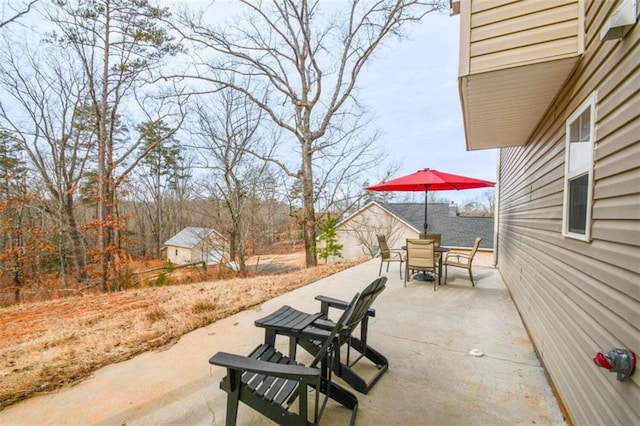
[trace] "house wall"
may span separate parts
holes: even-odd
[[[192,248],[173,246],[167,246],[167,259],[176,265],[200,262],[207,259],[206,255],[203,255],[203,252],[214,251],[223,255],[223,260],[226,254],[225,240],[214,234],[213,235],[203,240]],[[208,262],[212,264],[216,262]]]
[[[584,28],[584,2],[579,0],[464,0],[460,4],[460,43],[459,88],[463,111],[467,149],[479,149],[521,146],[530,138],[539,121],[575,67],[584,49],[582,33]]]
[[[390,248],[398,248],[405,244],[406,238],[418,238],[418,233],[410,227],[396,219],[386,211],[378,206],[372,204],[353,217],[337,226],[336,231],[338,243],[343,245],[342,258],[329,259],[333,261],[340,260],[355,260],[371,258],[377,247],[377,240],[376,236],[378,233],[385,234],[388,239],[388,244]]]
[[[462,19],[470,19],[469,25],[462,24],[462,28],[469,28],[462,38],[468,38],[468,43],[462,43],[470,50],[461,52],[461,75],[472,74],[573,56],[576,52],[581,50],[579,32],[580,0],[532,1],[506,0],[463,1],[462,8],[471,8],[470,13],[462,13]]]
[[[591,0],[585,2],[585,51],[581,61],[529,142],[523,147],[503,148],[500,153],[499,178],[498,266],[561,400],[574,424],[640,424],[640,372],[622,382],[617,381],[615,374],[594,365],[592,358],[601,348],[622,347],[640,353],[640,66],[640,30],[637,23],[624,40],[600,42],[599,31],[619,2]],[[593,91],[597,91],[594,185],[590,243],[563,237],[562,229],[565,121]]]
[[[203,261],[207,261],[209,264],[218,263],[217,259],[220,255],[224,257],[225,249],[225,241],[214,233],[209,237],[203,240],[194,247],[191,251],[191,262],[193,263]],[[210,251],[212,255],[207,255]]]
[[[191,258],[192,254],[190,248],[179,247],[173,246],[167,246],[167,259],[171,262],[176,265],[182,264],[191,263]]]

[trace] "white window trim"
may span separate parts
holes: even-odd
[[[597,102],[597,92],[593,92],[573,113],[566,121],[565,126],[565,167],[563,179],[564,185],[562,223],[562,235],[565,237],[590,242],[591,240],[592,215],[593,193],[594,182],[593,177],[594,163],[596,110]],[[570,138],[570,126],[587,108],[590,108],[590,139],[591,149],[589,150],[588,185],[586,215],[585,234],[581,234],[569,231],[569,183],[570,179],[569,172]]]

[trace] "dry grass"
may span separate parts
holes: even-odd
[[[154,288],[150,288],[27,304],[0,309],[0,409],[39,393],[53,390],[78,381],[100,367],[128,359],[140,353],[172,343],[185,333],[258,304],[279,295],[310,283],[354,265],[353,263],[341,263],[296,271],[286,274]]]

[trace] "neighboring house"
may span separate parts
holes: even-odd
[[[636,0],[458,1],[461,22],[459,86],[468,149],[500,148],[497,194],[497,265],[521,315],[561,403],[573,424],[640,424],[640,372],[622,382],[615,380],[617,375],[595,365],[592,359],[602,348],[626,348],[640,354],[640,38]]]
[[[191,227],[186,227],[167,241],[164,244],[167,250],[167,260],[175,264],[186,264],[204,261],[208,264],[217,264],[223,261],[225,254],[226,241],[223,236],[213,229],[209,228]]]
[[[399,247],[405,244],[406,238],[418,238],[424,227],[424,203],[384,203],[372,201],[336,225],[338,243],[343,245],[342,254],[342,260],[354,260],[373,256],[377,250],[377,241],[376,234],[385,234],[390,247]],[[438,203],[429,203],[428,208],[428,229],[430,233],[440,233],[442,236],[441,245],[451,247],[471,247],[476,237],[482,237],[481,248],[489,249],[493,248],[493,239],[494,219],[489,217],[458,216],[456,204]]]

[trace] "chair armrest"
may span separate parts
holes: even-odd
[[[327,339],[330,335],[333,328],[329,330],[322,328],[313,326],[309,326],[303,330],[303,334],[305,338],[309,338],[323,340]]]
[[[327,304],[330,308],[331,307],[344,310],[345,309],[349,306],[349,302],[347,302],[343,300],[337,299],[322,295],[315,296],[315,300],[317,300]]]
[[[302,333],[298,336],[306,339],[314,339],[322,341],[324,343],[330,336],[332,331],[335,326],[329,329],[326,329],[321,326],[315,326],[315,324],[304,329]],[[334,336],[333,341],[335,344],[339,343],[341,337],[348,337],[350,331],[346,329],[342,329],[339,333],[339,335]]]
[[[305,379],[317,379],[320,375],[320,370],[316,368],[311,368],[300,365],[288,364],[281,364],[258,360],[243,356],[222,352],[218,352],[208,360],[210,364],[224,367],[233,370],[248,371],[256,373],[296,380]]]
[[[402,249],[390,249],[389,251],[391,255],[392,254],[396,255],[400,257],[400,259],[404,261],[406,255],[406,251]]]
[[[314,327],[329,331],[333,330],[334,327],[335,329],[335,322],[329,319],[325,319],[319,318],[314,321],[312,325]]]
[[[350,305],[350,303],[342,300],[329,297],[327,296],[319,295],[314,298],[321,302],[322,306],[321,311],[326,314],[328,313],[328,308],[334,308],[344,310]],[[367,312],[367,316],[375,317],[375,309],[369,308]]]
[[[458,260],[461,258],[468,260],[472,258],[471,257],[469,254],[462,252],[458,252],[450,251],[446,253],[446,257],[444,258],[445,262],[447,261],[450,256],[458,258]]]

